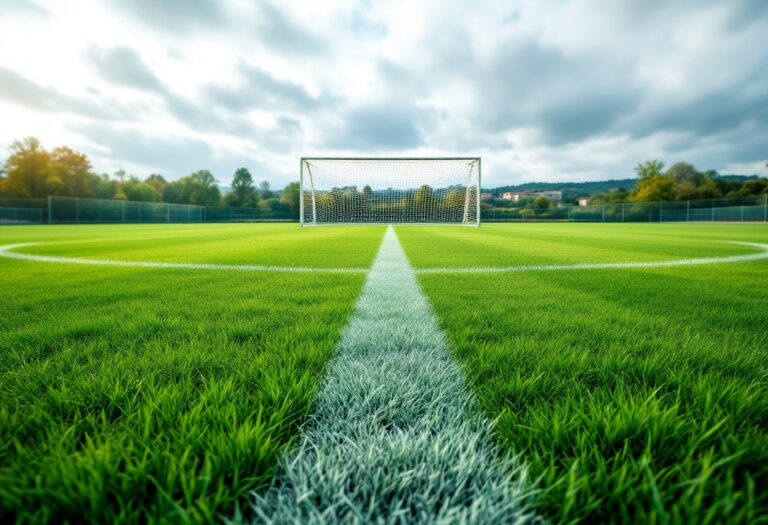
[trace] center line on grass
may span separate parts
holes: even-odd
[[[461,371],[449,352],[448,346],[391,225],[387,230],[352,317],[343,334],[315,402],[314,411],[295,449],[286,451],[270,489],[255,495],[256,522],[279,523],[528,523],[537,519],[525,509],[526,471],[513,460],[502,455],[493,442],[490,422],[481,415]]]

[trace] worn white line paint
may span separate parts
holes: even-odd
[[[16,253],[10,250],[41,243],[25,243],[0,246],[0,257],[41,262],[124,267],[177,269],[217,270],[252,271],[291,272],[357,273],[365,273],[369,269],[359,268],[326,268],[254,265],[236,265],[193,263],[167,263],[161,262],[127,261],[93,259],[51,256]]]
[[[600,263],[585,263],[565,265],[527,265],[492,267],[438,268],[429,268],[413,269],[415,273],[421,274],[440,273],[488,273],[542,271],[591,270],[608,269],[669,267],[742,262],[768,259],[768,244],[745,242],[733,242],[731,243],[759,248],[760,252],[751,254],[731,256],[699,258],[646,262]],[[171,263],[136,261],[124,261],[51,256],[18,253],[11,250],[42,243],[25,243],[0,246],[0,257],[41,262],[126,267],[166,268],[175,268],[205,270],[265,271],[276,272],[314,272],[337,273],[365,273],[369,269],[359,268],[327,268],[259,265],[236,265],[193,263]]]
[[[295,449],[285,454],[271,488],[255,496],[256,523],[530,523],[537,519],[525,510],[525,470],[500,454],[492,440],[490,423],[483,417],[474,402],[459,366],[452,359],[441,331],[391,226],[387,231],[353,315],[341,339],[315,403],[314,413]]]

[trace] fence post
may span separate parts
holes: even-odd
[[[49,194],[48,199],[48,223],[52,225],[52,198]]]
[[[768,222],[768,193],[766,193],[764,201],[764,222]]]
[[[743,223],[744,221],[744,207],[742,204],[740,207],[741,222]]]
[[[715,220],[715,201],[716,200],[712,199],[712,205],[711,220],[714,224]]]
[[[625,203],[622,203],[622,222],[625,222]]]
[[[659,201],[659,221],[660,223],[663,222],[663,201]]]
[[[605,205],[602,205],[602,222],[605,222]]]
[[[686,218],[686,222],[690,222],[690,200],[687,201]]]

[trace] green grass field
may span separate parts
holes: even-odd
[[[520,453],[539,481],[538,508],[557,522],[716,523],[754,523],[768,520],[768,359],[768,261],[687,267],[486,274],[425,274],[421,281],[488,416],[498,418],[497,437],[511,452]],[[415,267],[632,261],[742,253],[755,249],[721,242],[725,240],[768,242],[768,228],[759,226],[663,225],[489,225],[478,231],[400,227],[400,238]]]
[[[363,285],[366,273],[223,271],[58,264],[0,258],[0,519],[4,522],[212,522],[231,515],[270,482],[278,460],[311,410],[313,396]],[[768,260],[697,266],[469,274],[423,273],[417,276],[486,416],[497,421],[494,435],[500,445],[528,467],[533,479],[532,509],[558,523],[760,523],[768,520],[768,432]],[[395,230],[414,269],[653,261],[749,254],[757,249],[727,241],[768,243],[768,226],[636,224],[487,224],[481,228],[401,226]],[[40,243],[15,250],[21,253],[108,260],[349,268],[370,268],[384,233],[384,227],[299,228],[295,225],[194,225],[0,227],[0,244]]]
[[[363,283],[364,274],[221,272],[48,264],[0,259],[0,500],[0,521],[44,522],[48,521],[133,522],[138,521],[211,522],[228,513],[252,491],[269,481],[279,453],[307,413],[318,382]],[[18,227],[0,228],[0,243],[47,242],[36,251],[101,258],[264,264],[289,262],[320,266],[370,265],[384,229],[317,229],[296,235],[296,225],[216,227],[149,225],[145,226]]]

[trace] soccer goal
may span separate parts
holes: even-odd
[[[359,158],[302,157],[300,172],[300,219],[302,225],[364,223],[420,223],[480,225],[480,193],[481,161],[480,157],[454,158]]]

